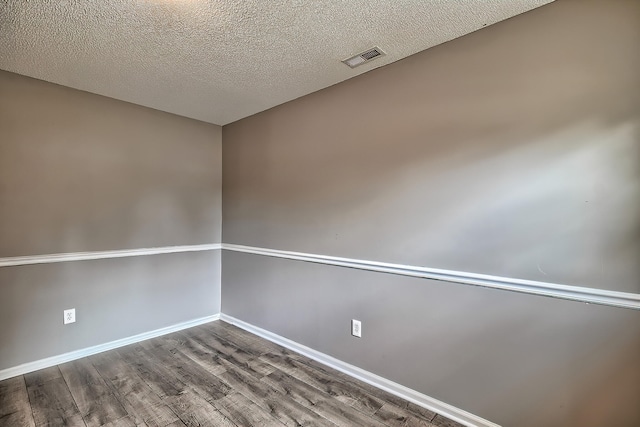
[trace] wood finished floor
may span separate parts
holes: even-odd
[[[457,427],[461,425],[396,397],[221,321],[211,323],[6,380],[0,382],[0,426],[15,427],[47,426],[112,427],[149,426],[171,427],[198,426],[321,426]]]

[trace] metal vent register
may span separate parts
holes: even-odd
[[[354,68],[365,63],[370,61],[374,59],[386,55],[379,47],[375,47],[356,55],[348,59],[341,61],[350,67]]]

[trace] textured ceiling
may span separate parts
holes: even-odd
[[[213,123],[223,125],[331,85],[547,3],[553,0],[257,0],[0,0],[0,69]],[[340,61],[373,46],[380,46],[388,55],[352,70]]]

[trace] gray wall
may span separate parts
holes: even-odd
[[[155,330],[190,320],[219,313],[220,295],[219,283],[220,271],[220,255],[218,251],[168,254],[147,256],[9,267],[0,268],[0,370],[29,362]],[[63,309],[76,308],[76,324],[62,325]]]
[[[279,107],[224,127],[224,242],[433,267],[640,293],[640,185],[640,18],[639,1],[568,1],[552,4]]]
[[[216,126],[5,72],[0,72],[0,257],[11,256],[220,242],[221,224],[221,128]]]
[[[630,292],[640,292],[640,2],[620,0],[560,1],[223,128],[223,242],[439,268]],[[640,424],[640,312],[394,276],[225,252],[223,256],[223,312],[342,359],[506,426],[634,426]],[[349,319],[363,319],[364,337],[349,338]]]
[[[156,247],[221,242],[221,127],[200,122],[0,71],[0,257]],[[220,308],[220,254],[213,252],[164,255],[0,268],[0,369],[217,313]],[[62,326],[62,310],[73,307],[77,310],[77,324]]]
[[[222,312],[248,322],[507,427],[567,427],[638,426],[640,419],[640,312],[522,294],[301,262],[223,251]],[[350,337],[350,320],[362,320],[363,338]]]

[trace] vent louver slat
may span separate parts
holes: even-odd
[[[381,56],[386,55],[379,47],[374,47],[343,61],[341,61],[350,67],[354,68],[365,63]]]
[[[373,49],[369,51],[362,54],[361,55],[365,60],[369,60],[381,55],[381,54],[377,49]]]

